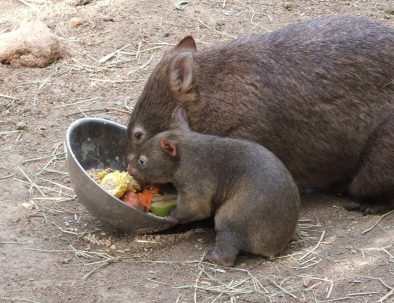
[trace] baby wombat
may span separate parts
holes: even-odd
[[[207,260],[225,266],[232,266],[239,252],[243,251],[270,257],[277,255],[288,243],[294,235],[299,213],[300,201],[298,190],[289,172],[278,158],[264,147],[252,142],[197,133],[192,131],[189,127],[185,109],[179,106],[173,113],[171,128],[167,131],[158,134],[144,143],[139,153],[128,166],[129,172],[140,182],[173,183],[178,193],[177,207],[172,211],[169,217],[177,222],[183,223],[207,218],[214,214],[216,235],[215,248],[207,254]]]
[[[361,202],[351,205],[349,209],[359,209],[368,213],[384,212],[394,207],[394,30],[379,24],[359,17],[338,16],[321,18],[287,26],[272,33],[241,38],[198,50],[192,37],[186,37],[177,46],[166,53],[151,75],[132,113],[128,127],[129,159],[138,153],[143,142],[169,127],[171,113],[178,104],[186,108],[192,129],[198,132],[248,140],[261,144],[274,153],[286,166],[300,189],[316,189],[347,192]]]

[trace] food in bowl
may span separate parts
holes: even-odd
[[[176,205],[177,198],[176,195],[162,195],[162,187],[159,185],[149,185],[142,188],[134,178],[129,175],[127,171],[123,172],[108,168],[103,170],[99,170],[93,169],[88,172],[91,177],[105,190],[112,195],[119,199],[124,203],[130,206],[145,212],[150,212],[158,216],[163,217],[167,216]]]

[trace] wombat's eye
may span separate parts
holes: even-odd
[[[134,142],[135,143],[142,143],[146,134],[145,130],[144,128],[140,126],[136,126],[133,130],[132,135],[133,136],[132,139]]]
[[[145,161],[142,157],[138,159],[138,163],[141,165],[144,165],[145,163]]]

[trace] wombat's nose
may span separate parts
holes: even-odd
[[[129,164],[127,168],[128,173],[138,182],[141,186],[145,184],[144,182],[145,182],[143,177],[139,171],[139,170],[131,166],[133,165]]]
[[[128,163],[127,170],[129,174],[129,175],[133,176],[135,172],[135,170],[130,163],[129,165]]]

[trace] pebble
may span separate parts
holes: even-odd
[[[284,8],[290,11],[292,10],[294,5],[293,4],[292,2],[287,1],[285,2],[284,3]]]
[[[389,7],[384,10],[385,13],[390,15],[394,15],[394,6],[390,7]]]
[[[303,285],[305,288],[309,288],[316,284],[317,283],[316,280],[310,279],[304,279],[303,281]]]
[[[103,16],[102,19],[104,22],[114,22],[115,21],[113,17],[109,16]]]
[[[80,6],[88,4],[92,2],[92,0],[67,0],[66,3],[67,4],[71,6]]]
[[[85,19],[77,17],[73,17],[75,18],[70,19],[69,23],[69,27],[70,29],[74,29],[82,25],[85,21]]]
[[[115,250],[116,249],[116,245],[112,245],[111,244],[110,249]]]
[[[27,123],[20,121],[16,123],[16,129],[18,130],[22,130],[26,128],[26,124]]]

